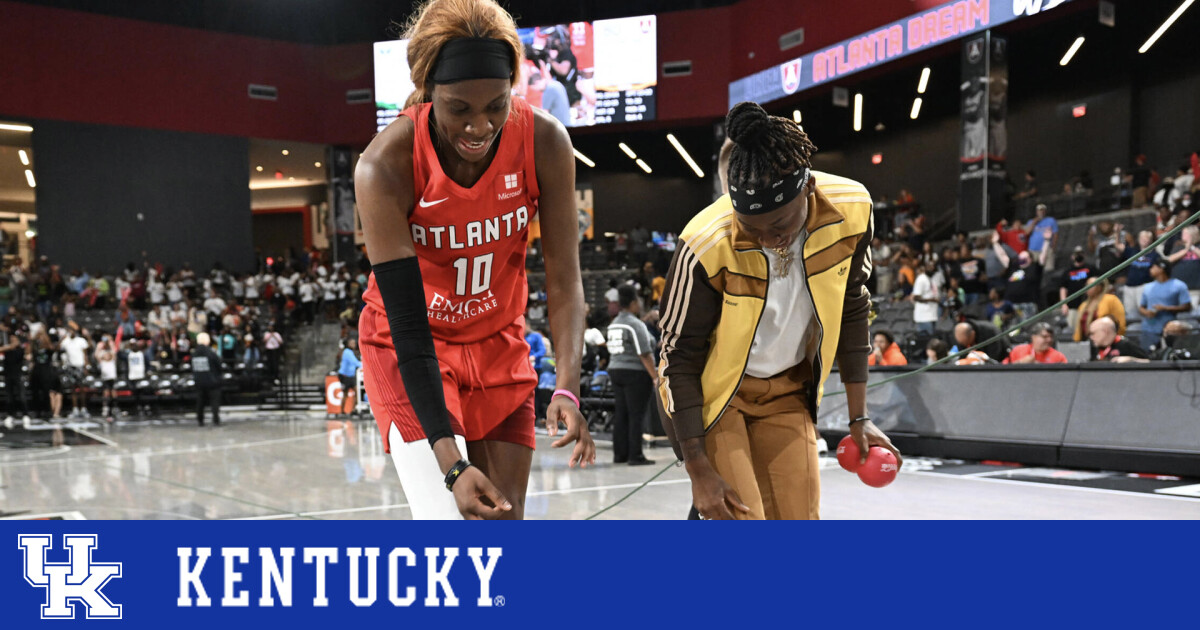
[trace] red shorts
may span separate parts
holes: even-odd
[[[534,393],[538,378],[530,363],[528,345],[523,338],[524,324],[519,320],[489,338],[469,344],[458,344],[434,338],[434,344],[440,368],[446,404],[455,434],[464,436],[468,442],[483,440],[503,441],[535,448],[534,428],[535,422]],[[427,439],[403,386],[386,314],[368,304],[360,316],[359,341],[362,355],[364,384],[371,410],[375,417],[387,452],[389,427],[394,423],[406,443]]]

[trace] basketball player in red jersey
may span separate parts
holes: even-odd
[[[546,414],[551,436],[565,423],[566,433],[553,446],[575,443],[569,466],[594,464],[595,448],[577,403],[585,310],[578,260],[573,151],[566,129],[549,115],[512,96],[523,51],[511,17],[491,0],[432,0],[421,7],[406,33],[414,92],[401,116],[370,143],[356,169],[357,201],[373,271],[360,324],[365,386],[386,447],[390,450],[414,518],[522,518],[534,443],[534,393],[537,380],[522,333],[528,292],[525,265],[528,223],[540,211],[558,388]]]

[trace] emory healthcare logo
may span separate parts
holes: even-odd
[[[81,603],[86,606],[86,619],[122,619],[122,606],[114,604],[101,592],[110,579],[122,577],[122,563],[93,563],[92,552],[97,546],[97,535],[63,534],[63,544],[68,552],[69,561],[65,563],[51,563],[46,561],[46,553],[52,546],[52,537],[48,535],[18,535],[18,547],[23,550],[25,580],[32,586],[46,589],[46,603],[41,606],[41,619],[75,619],[75,609],[72,603]]]

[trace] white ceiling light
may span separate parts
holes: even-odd
[[[862,117],[863,95],[860,93],[856,93],[854,97],[853,126],[854,131],[861,131],[862,127]]]
[[[793,111],[793,120],[798,124],[802,123],[802,116],[801,111],[797,109]]]
[[[1065,66],[1070,62],[1085,40],[1084,36],[1079,36],[1063,56],[1059,63],[1060,66]]]
[[[36,182],[32,170],[26,169],[24,172],[28,185],[32,188],[36,188]]]
[[[631,159],[638,160],[637,156],[631,148],[623,142],[619,142],[619,146],[624,153]]]
[[[30,164],[28,153],[23,149],[18,151],[20,160],[24,166],[29,166]]]
[[[673,134],[669,133],[668,132],[667,137],[669,141],[680,154],[684,160],[699,178],[703,178],[704,174],[690,155]]]
[[[578,149],[573,149],[574,154],[577,159],[582,162],[589,167],[595,167],[595,163],[589,158],[585,155],[581,153]]]
[[[289,154],[289,150],[285,149],[281,152],[283,156],[288,156]]]
[[[924,67],[920,76],[918,88],[917,87],[918,94],[924,94],[926,90],[931,71],[929,67]]]
[[[314,165],[317,168],[321,168],[322,164],[322,163],[318,161],[319,162],[315,162]]]
[[[32,132],[33,128],[29,126],[25,125],[6,123],[0,123],[0,130],[14,131],[19,132]]]
[[[645,173],[650,174],[653,170],[641,159],[636,159],[637,164]]]
[[[912,108],[910,114],[910,118],[914,120],[918,118],[922,104],[922,97],[916,97],[913,103]]]
[[[1165,32],[1194,2],[1194,0],[1185,0],[1180,6],[1151,36],[1138,50],[1139,53],[1146,53],[1150,48]]]
[[[259,165],[257,166],[256,167],[256,171],[259,172],[263,172],[264,169],[263,166]]]

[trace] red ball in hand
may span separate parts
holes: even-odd
[[[859,469],[861,452],[858,446],[850,435],[846,435],[838,444],[836,452],[837,459],[842,468],[850,472],[855,472]]]
[[[878,488],[885,487],[894,481],[899,471],[899,466],[895,455],[888,450],[878,447],[870,447],[866,462],[856,469],[858,476],[866,485]]]

